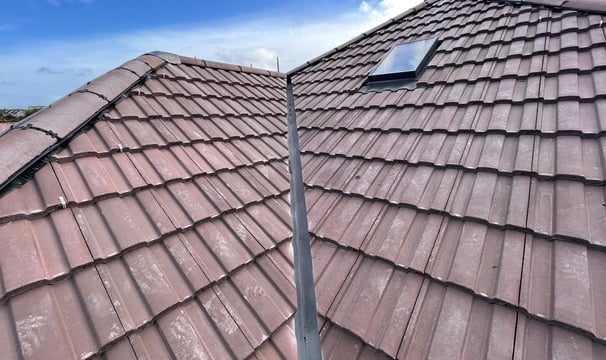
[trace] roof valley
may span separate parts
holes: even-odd
[[[600,81],[606,61],[603,4],[590,0],[540,0],[529,2],[429,1],[289,73],[294,85],[302,175],[313,266],[320,340],[324,357],[371,358],[539,358],[574,355],[586,359],[606,357],[606,324],[599,316],[605,309],[606,226],[604,88]],[[288,162],[286,80],[284,74],[158,53],[141,56],[92,82],[0,136],[0,147],[23,150],[24,160],[0,169],[0,179],[7,185],[0,204],[0,270],[0,332],[7,334],[0,346],[9,359],[48,354],[60,358],[212,357],[217,358],[295,358],[296,266],[292,248],[294,203]],[[393,44],[437,36],[440,45],[414,89],[359,93],[366,76]]]

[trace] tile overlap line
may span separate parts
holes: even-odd
[[[411,267],[403,266],[381,256],[369,254],[357,248],[348,245],[344,245],[332,239],[310,232],[316,241],[332,244],[343,250],[356,252],[359,262],[368,259],[380,261],[391,266],[396,270],[421,276],[425,280],[447,287],[455,288],[477,299],[490,304],[502,306],[526,317],[548,326],[556,326],[563,329],[569,330],[582,336],[587,337],[599,344],[606,345],[606,338],[600,338],[590,331],[564,322],[556,319],[549,319],[537,314],[532,313],[524,307],[494,297],[490,297],[485,294],[477,292],[473,289],[457,283],[435,277],[425,271],[418,270]],[[320,315],[326,316],[324,313]]]
[[[288,156],[285,156],[280,158],[270,159],[253,163],[239,165],[231,168],[218,169],[212,172],[204,172],[195,174],[188,178],[178,178],[170,179],[160,184],[147,184],[138,187],[134,187],[129,191],[125,193],[120,193],[116,192],[99,195],[87,200],[78,202],[72,201],[67,201],[65,208],[70,209],[93,205],[101,201],[116,198],[123,198],[134,195],[143,191],[149,191],[166,188],[168,185],[176,183],[191,183],[200,178],[211,178],[224,173],[236,173],[240,170],[245,169],[253,169],[259,165],[268,165],[274,163],[283,163]],[[26,214],[22,213],[14,214],[10,214],[6,216],[0,217],[0,225],[12,221],[25,220],[34,220],[45,216],[63,207],[59,204],[55,204],[39,211],[33,212]]]
[[[70,279],[77,273],[87,268],[101,264],[105,264],[116,259],[121,259],[127,254],[142,248],[149,248],[159,243],[163,243],[165,239],[175,235],[184,233],[202,224],[213,221],[216,217],[240,212],[250,208],[264,203],[269,200],[283,198],[288,194],[289,190],[285,190],[280,193],[271,195],[256,201],[251,202],[240,207],[227,210],[217,215],[210,216],[205,218],[193,221],[190,225],[184,228],[175,227],[175,229],[164,233],[159,237],[150,241],[138,243],[122,249],[119,253],[104,257],[93,257],[93,261],[71,268],[69,272],[55,277],[51,279],[44,279],[29,283],[23,286],[5,293],[0,298],[0,305],[5,304],[16,296],[33,289],[43,286],[55,284],[66,279]]]
[[[440,165],[427,161],[413,161],[398,159],[387,159],[379,157],[366,157],[359,155],[350,155],[311,151],[301,151],[302,155],[322,156],[332,158],[338,158],[352,160],[360,160],[370,162],[379,162],[390,165],[394,164],[405,165],[412,168],[426,167],[430,167],[437,170],[446,170],[450,169],[472,174],[489,173],[505,177],[524,176],[544,182],[553,182],[561,180],[576,181],[588,186],[602,186],[606,185],[606,180],[589,179],[583,176],[570,174],[559,174],[551,175],[541,174],[535,171],[520,170],[506,171],[496,168],[491,168],[483,166],[473,168],[465,166],[461,164],[454,164],[448,163],[444,165]]]
[[[207,290],[212,289],[216,286],[230,281],[231,276],[253,264],[260,258],[266,256],[277,249],[283,243],[290,241],[290,237],[278,242],[273,248],[264,250],[262,253],[258,254],[248,261],[241,264],[229,272],[229,273],[217,280],[211,280],[208,284],[201,288],[194,291],[183,299],[160,311],[142,323],[110,341],[99,348],[96,352],[85,357],[83,360],[88,360],[97,358],[121,342],[129,339],[131,335],[133,335],[150,326],[153,326],[161,318],[174,310],[197,300],[198,296]]]
[[[391,206],[410,209],[423,214],[435,214],[458,220],[471,222],[487,226],[490,228],[500,230],[514,230],[538,238],[553,241],[557,240],[577,245],[583,245],[588,249],[606,253],[606,246],[592,243],[589,240],[568,235],[564,235],[560,234],[550,235],[538,232],[532,229],[522,227],[517,225],[507,224],[503,225],[490,222],[486,219],[468,216],[461,216],[452,214],[446,210],[441,210],[432,208],[426,209],[413,204],[396,202],[376,197],[369,197],[361,194],[344,191],[340,189],[328,188],[315,185],[305,185],[308,190],[320,190],[328,193],[332,193],[348,197],[355,198],[377,202]]]
[[[507,137],[520,137],[514,135],[533,135],[542,138],[551,139],[560,136],[577,136],[583,139],[599,139],[606,136],[606,129],[595,133],[586,133],[576,130],[559,130],[548,132],[540,130],[524,129],[517,131],[509,131],[505,129],[489,128],[485,130],[477,130],[472,127],[468,128],[462,128],[455,130],[451,130],[444,128],[434,128],[429,130],[421,128],[403,128],[391,127],[387,128],[371,127],[367,128],[359,127],[335,126],[309,126],[305,125],[298,128],[304,131],[320,131],[343,132],[353,133],[356,132],[377,132],[383,134],[399,133],[403,135],[418,134],[425,135],[442,134],[454,136],[463,134],[478,135],[503,135]]]
[[[367,342],[361,337],[348,329],[343,327],[337,323],[332,320],[329,316],[325,315],[318,315],[319,319],[323,320],[325,325],[322,328],[326,326],[335,327],[344,333],[353,338],[357,340],[377,353],[385,357],[386,358],[391,359],[392,357],[386,353],[381,349]]]

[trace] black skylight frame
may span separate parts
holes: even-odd
[[[369,75],[365,84],[361,90],[364,91],[379,91],[387,89],[414,88],[418,79],[433,56],[439,44],[438,38],[428,38],[410,42],[398,44],[391,48]]]

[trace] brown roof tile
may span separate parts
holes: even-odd
[[[394,358],[531,358],[544,355],[568,357],[576,349],[566,335],[583,344],[581,352],[588,358],[598,358],[603,353],[604,340],[599,319],[604,294],[596,274],[600,274],[606,219],[604,184],[602,98],[606,91],[599,82],[604,40],[600,16],[555,8],[564,2],[543,7],[509,2],[438,2],[384,26],[325,55],[321,60],[292,72],[295,91],[310,231],[315,237],[313,248],[319,314],[360,338],[363,344]],[[393,44],[435,35],[442,41],[415,89],[364,93],[358,91],[367,74]]]
[[[430,1],[291,72],[294,83],[322,347],[325,358],[596,358],[606,357],[604,253],[606,227],[604,88],[601,79],[606,56],[600,15],[573,9],[604,11],[596,1],[542,1],[526,2]],[[7,357],[92,358],[204,357],[219,358],[291,358],[296,356],[294,259],[292,251],[284,74],[154,52],[141,56],[100,77],[0,136],[4,167],[0,172],[4,194],[0,203],[0,329],[0,348]],[[358,92],[369,72],[393,44],[436,36],[441,44],[414,89]],[[14,157],[17,148],[25,157]]]
[[[40,350],[55,358],[91,358],[100,355],[128,358],[149,356],[189,354],[246,358],[290,318],[294,311],[294,288],[292,254],[282,248],[291,236],[288,197],[289,183],[285,161],[287,157],[283,75],[217,64],[167,61],[157,55],[144,55],[98,78],[2,136],[5,148],[17,146],[33,153],[20,163],[7,159],[6,179],[47,152],[58,141],[52,136],[72,138],[61,149],[46,158],[47,163],[20,187],[13,183],[0,201],[0,224],[3,245],[7,250],[0,256],[2,329],[15,319],[5,333],[13,341],[2,350],[10,357],[40,356]],[[124,93],[125,97],[104,114],[106,104]],[[261,92],[250,89],[265,85],[271,90]],[[70,137],[91,119],[92,125]],[[216,92],[200,91],[207,85]]]
[[[16,123],[10,122],[6,122],[0,121],[0,133],[7,131]]]
[[[0,179],[4,185],[8,181],[12,180],[16,173],[20,173],[30,164],[32,159],[37,159],[45,155],[48,149],[57,143],[57,139],[42,131],[31,129],[14,128],[0,136],[0,146],[3,150],[0,154]]]

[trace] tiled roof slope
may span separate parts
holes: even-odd
[[[602,13],[606,13],[606,3],[602,0],[499,0],[497,1],[510,2],[515,2],[523,4],[530,4],[543,5],[566,9],[570,9],[584,11],[598,12]]]
[[[11,126],[13,131],[0,137],[0,146],[4,150],[0,154],[0,188],[5,189],[8,184],[30,169],[32,164],[43,158],[71,137],[109,105],[117,100],[126,91],[137,84],[165,61],[154,56],[144,55],[121,66],[76,90],[68,96],[56,102],[32,116],[25,119]],[[18,152],[20,157],[14,157]]]
[[[10,179],[12,171],[25,167],[26,171],[9,184],[0,200],[0,349],[2,358],[91,359],[245,358],[270,347],[274,334],[280,335],[282,351],[297,349],[288,331],[296,305],[290,237],[289,183],[287,166],[285,81],[282,74],[175,57],[170,63],[159,57],[147,54],[96,80],[20,124],[0,137],[4,180]]]
[[[13,124],[14,123],[8,122],[0,122],[0,132],[3,132],[8,130]]]
[[[292,73],[310,224],[321,329],[339,328],[357,349],[371,348],[388,358],[427,359],[545,359],[606,359],[606,99],[606,38],[602,15],[528,4],[456,0],[432,2],[413,11],[299,69]],[[358,91],[377,62],[394,44],[431,37],[438,37],[441,43],[414,90],[362,93]]]

